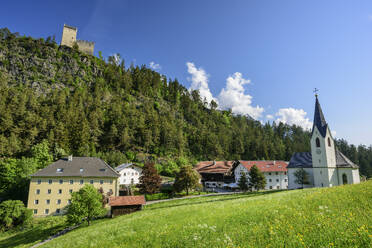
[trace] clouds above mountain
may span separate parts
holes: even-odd
[[[278,110],[278,112],[274,115],[278,118],[275,120],[277,123],[282,122],[291,125],[295,125],[300,126],[307,130],[311,130],[313,123],[307,117],[306,118],[307,114],[303,109],[287,108],[282,108]]]
[[[152,60],[149,64],[149,67],[154,70],[161,70],[161,68],[160,64],[158,64],[153,61]]]
[[[249,84],[251,80],[244,79],[242,74],[239,72],[235,72],[234,74],[227,77],[225,86],[218,95],[218,96],[214,98],[209,88],[208,80],[209,76],[203,68],[197,68],[193,62],[187,62],[186,65],[188,69],[188,73],[192,76],[187,79],[191,82],[190,90],[199,90],[200,95],[202,99],[206,99],[209,104],[213,100],[217,102],[220,109],[231,109],[233,113],[245,115],[249,115],[255,119],[260,118],[264,110],[265,109],[259,106],[252,106],[252,95],[246,94],[244,86]]]

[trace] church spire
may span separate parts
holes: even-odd
[[[322,136],[324,137],[326,136],[327,128],[327,124],[324,117],[320,104],[318,99],[318,95],[316,94],[315,96],[316,98],[314,116],[313,128],[312,132],[316,126]]]

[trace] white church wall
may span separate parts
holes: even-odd
[[[339,183],[339,179],[337,169],[333,168],[329,168],[328,170],[329,186],[330,187],[337,186],[341,183]]]
[[[297,189],[302,188],[302,185],[295,182],[296,181],[295,172],[300,168],[288,168],[288,189]],[[309,178],[310,184],[306,185],[303,185],[303,188],[310,188],[314,186],[314,182],[313,169],[311,168],[304,168],[305,172],[307,172],[309,176]]]
[[[359,169],[353,169],[352,172],[353,183],[356,184],[360,183],[360,180]]]

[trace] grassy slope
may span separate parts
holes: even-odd
[[[80,228],[47,244],[46,247],[334,247],[372,247],[372,181],[363,184],[342,186],[326,189],[311,189],[270,193],[259,195],[217,196],[174,201],[151,205],[143,211],[111,220],[107,219],[95,222],[93,226]]]
[[[14,230],[4,233],[0,233],[0,248],[13,247],[29,247],[39,242],[44,240],[50,236],[62,230],[66,227],[65,221],[66,217],[50,217],[46,218],[34,218],[31,224],[27,227],[23,229],[19,230]]]

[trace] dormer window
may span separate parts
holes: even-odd
[[[320,142],[319,138],[316,138],[316,147],[320,147]]]
[[[63,168],[57,168],[57,173],[62,173],[63,172]]]
[[[328,138],[328,146],[331,147],[331,141],[329,137]]]
[[[104,172],[107,170],[105,168],[101,168],[100,170],[99,168],[99,171]]]
[[[80,168],[80,173],[81,173],[85,170],[83,168]]]

